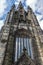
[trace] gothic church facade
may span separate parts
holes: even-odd
[[[43,65],[43,36],[42,31],[40,27],[36,17],[34,13],[30,7],[28,5],[27,11],[25,11],[25,9],[23,7],[22,3],[20,2],[17,9],[16,9],[15,5],[12,6],[10,11],[8,13],[4,24],[1,30],[0,37],[0,65]]]

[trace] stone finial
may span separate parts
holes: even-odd
[[[29,5],[27,8],[27,11],[32,11],[31,7]]]
[[[18,7],[19,8],[23,8],[22,2],[20,0]]]
[[[15,4],[13,4],[11,8],[11,9],[15,8]]]

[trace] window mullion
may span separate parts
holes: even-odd
[[[27,36],[26,38],[26,50],[27,48]]]
[[[32,49],[31,38],[30,41],[30,45],[31,57],[33,60],[33,54]]]
[[[17,37],[16,39],[16,46],[15,57],[15,61],[17,61]]]
[[[31,58],[31,50],[30,43],[30,39],[28,39],[29,41],[29,48],[30,56]]]
[[[28,41],[28,37],[27,40],[27,50],[29,56],[29,48]]]
[[[19,52],[18,54],[19,50],[19,39],[18,37],[17,46],[17,60],[18,58]]]
[[[21,36],[20,38],[20,56],[21,54]]]
[[[24,47],[24,37],[23,39],[23,49]]]
[[[29,38],[28,41],[28,54],[30,57],[30,47]]]
[[[22,39],[22,53],[23,51],[23,37]]]
[[[26,49],[26,39],[24,37],[24,46]]]
[[[20,56],[20,37],[19,39],[19,58]]]

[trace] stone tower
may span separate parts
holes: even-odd
[[[22,3],[20,2],[17,9],[16,8],[14,4],[13,5],[11,8],[12,9],[8,12],[4,25],[1,30],[0,35],[0,65],[43,65],[43,36],[42,31],[40,27],[36,17],[32,10],[28,5],[27,10],[26,12],[25,9],[23,7]]]

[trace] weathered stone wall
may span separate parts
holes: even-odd
[[[8,14],[6,21],[2,29],[1,35],[0,46],[0,59],[1,57],[0,61],[0,65],[2,64],[3,65],[11,65],[13,60],[12,58],[13,56],[14,51],[13,53],[14,49],[13,47],[14,43],[15,40],[13,39],[15,38],[14,34],[16,30],[21,29],[21,30],[24,29],[29,31],[27,31],[28,33],[30,37],[31,35],[32,40],[33,52],[34,57],[34,61],[35,61],[37,65],[43,65],[43,45],[41,41],[42,41],[43,37],[40,36],[43,35],[42,33],[41,35],[41,29],[39,25],[35,15],[34,14],[29,7],[29,11],[28,12],[24,11],[24,8],[20,6],[23,5],[21,3],[19,4],[20,8],[18,8],[19,10],[18,11],[14,11],[14,8],[16,7],[13,6]],[[21,33],[20,31],[19,34]],[[17,32],[16,31],[16,33],[17,33]],[[26,35],[26,32],[25,33]],[[31,33],[32,34],[30,34],[30,33]],[[42,39],[41,40],[41,38],[42,38]]]
[[[0,42],[0,65],[2,65],[3,60],[4,56],[5,49],[6,43],[4,43],[4,44]]]

